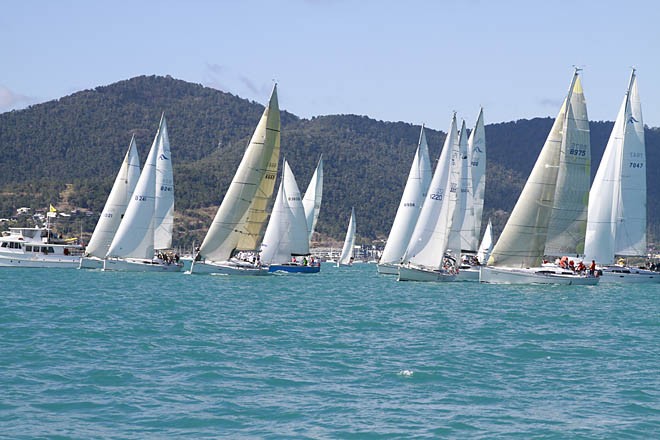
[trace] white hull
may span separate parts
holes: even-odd
[[[82,269],[103,269],[103,260],[97,257],[84,257],[80,259],[79,268]]]
[[[416,281],[433,282],[456,281],[456,275],[455,275],[443,270],[432,270],[406,266],[400,266],[399,269],[398,281]]]
[[[146,272],[176,272],[181,271],[183,264],[179,263],[167,263],[162,261],[156,260],[128,259],[106,259],[102,268],[102,269],[108,271]]]
[[[660,283],[660,273],[645,269],[634,268],[626,267],[611,266],[602,268],[602,274],[600,277],[600,283],[648,283],[646,284],[655,283]]]
[[[469,281],[478,282],[480,275],[480,267],[475,267],[469,266],[467,267],[463,267],[459,268],[459,272],[456,276],[456,281]]]
[[[512,268],[498,268],[481,266],[480,279],[480,283],[507,284],[546,284],[569,285],[597,285],[599,278],[574,274],[565,270],[545,267],[541,268],[528,268],[524,269]]]
[[[389,264],[384,263],[382,264],[378,264],[377,266],[377,270],[379,274],[392,275],[398,275],[399,271],[399,265]]]
[[[38,255],[27,253],[23,255],[17,253],[13,255],[0,255],[0,267],[14,267],[37,268],[65,268],[69,269],[78,267],[80,261],[80,257],[67,256],[61,255],[54,255],[50,256],[44,255]]]
[[[268,275],[268,268],[264,267],[258,267],[248,263],[240,263],[231,261],[219,262],[215,262],[205,261],[192,262],[190,273],[201,274],[241,275],[244,276],[253,276]]]

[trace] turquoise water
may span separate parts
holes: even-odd
[[[443,284],[399,283],[391,277],[377,276],[374,265],[360,263],[349,269],[324,265],[319,275],[279,275],[251,278],[173,274],[104,273],[99,271],[4,269],[0,271],[0,437],[7,438],[388,438],[660,438],[660,286],[590,287],[517,287],[451,283]]]

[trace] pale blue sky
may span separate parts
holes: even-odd
[[[655,1],[484,1],[353,1],[343,0],[215,1],[25,1],[0,3],[0,112],[141,75],[168,75],[191,82],[202,83],[264,104],[274,78],[278,81],[281,107],[301,117],[329,114],[360,114],[387,121],[426,122],[429,127],[445,130],[454,109],[471,124],[483,104],[487,123],[543,116],[555,116],[570,81],[573,65],[581,65],[590,120],[614,120],[626,87],[631,66],[637,66],[645,124],[660,127],[660,8]]]

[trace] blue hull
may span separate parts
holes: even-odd
[[[268,272],[274,272],[281,271],[279,272],[300,273],[320,273],[320,265],[314,266],[290,265],[285,264],[283,265],[270,265]]]

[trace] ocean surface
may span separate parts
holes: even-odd
[[[0,438],[196,438],[522,438],[660,438],[660,286],[497,286],[462,283],[429,284],[397,282],[394,277],[379,276],[373,263],[339,268],[324,263],[320,274],[276,275],[256,278],[157,273],[153,274],[47,269],[0,269]]]

